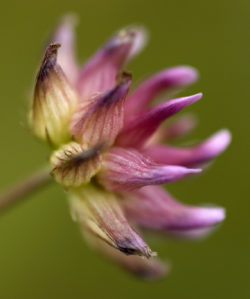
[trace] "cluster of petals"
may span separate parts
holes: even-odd
[[[66,16],[53,33],[37,75],[33,101],[29,117],[31,128],[36,136],[50,145],[53,150],[50,159],[54,179],[68,190],[70,208],[73,219],[79,222],[83,234],[93,247],[126,269],[139,276],[149,279],[156,279],[167,273],[169,267],[156,258],[150,259],[156,255],[138,233],[143,228],[157,231],[170,236],[188,238],[198,238],[208,234],[225,216],[224,208],[217,207],[201,207],[189,206],[178,201],[163,189],[160,185],[172,182],[184,176],[201,172],[202,167],[227,148],[231,138],[229,131],[224,129],[213,135],[203,142],[191,147],[179,148],[161,143],[184,135],[194,128],[195,120],[192,115],[184,115],[169,123],[164,123],[170,117],[201,98],[202,94],[176,98],[154,105],[153,101],[161,91],[168,98],[176,92],[193,83],[197,80],[198,75],[196,69],[186,66],[178,66],[163,70],[144,81],[135,90],[129,91],[133,75],[123,70],[127,62],[139,53],[145,44],[146,36],[145,29],[139,26],[130,26],[113,35],[80,69],[75,60],[73,19]]]

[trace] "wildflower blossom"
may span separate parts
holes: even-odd
[[[51,172],[57,182],[68,190],[70,208],[73,219],[78,222],[87,240],[98,250],[123,267],[144,278],[155,279],[165,274],[167,269],[161,261],[155,258],[156,254],[136,231],[146,228],[163,232],[167,235],[189,238],[200,237],[206,234],[225,218],[224,209],[219,207],[197,207],[185,205],[179,202],[163,189],[160,185],[174,181],[188,174],[200,173],[201,169],[196,167],[209,161],[222,152],[230,143],[230,133],[226,130],[221,130],[202,143],[190,148],[179,148],[160,143],[190,132],[194,125],[194,118],[190,116],[183,116],[166,126],[164,121],[184,108],[200,99],[201,94],[174,99],[152,106],[155,96],[163,90],[170,95],[197,80],[197,73],[195,69],[185,66],[174,67],[160,72],[145,81],[133,91],[129,93],[132,78],[131,74],[122,70],[128,61],[140,51],[145,43],[146,34],[143,28],[136,26],[123,29],[108,40],[90,59],[81,69],[77,66],[74,56],[74,34],[71,19],[65,18],[56,30],[46,51],[37,76],[32,107],[30,114],[30,125],[35,135],[50,145],[53,150],[50,160],[52,166]]]

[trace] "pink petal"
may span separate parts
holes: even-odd
[[[179,138],[180,138],[186,135],[192,131],[196,126],[197,121],[194,115],[190,114],[184,114],[170,123],[166,124],[168,125],[163,124],[151,137],[147,142],[147,146],[159,143],[163,141]]]
[[[103,159],[102,169],[97,175],[98,180],[106,189],[117,192],[127,192],[148,185],[157,185],[171,182],[180,178],[187,174],[200,172],[200,169],[190,169],[178,166],[167,166],[162,164],[158,164],[142,155],[137,151],[133,149],[125,149],[117,147],[104,154]]]
[[[139,113],[148,106],[157,94],[165,89],[169,90],[169,92],[173,92],[173,88],[180,87],[178,88],[194,83],[197,79],[198,75],[197,71],[193,68],[185,66],[179,66],[168,69],[164,70],[154,75],[142,83],[128,98],[125,105],[125,116],[135,113]]]
[[[127,256],[116,250],[100,240],[101,239],[84,234],[88,238],[86,238],[92,247],[105,257],[109,259],[116,264],[125,270],[134,275],[140,278],[144,279],[148,281],[152,281],[160,279],[168,274],[170,270],[168,266],[163,262],[159,259],[156,258],[152,259],[147,259],[136,256]]]
[[[75,139],[84,144],[92,146],[101,141],[105,141],[109,146],[112,145],[117,135],[123,127],[123,104],[131,83],[131,74],[123,72],[119,78],[116,86],[108,91],[96,94],[87,100],[82,102],[73,117],[70,126],[70,130]]]
[[[114,194],[107,192],[100,188],[90,184],[77,189],[71,190],[70,195],[70,204],[72,217],[78,221],[84,231],[85,230],[101,239],[111,246],[119,250],[126,255],[134,255],[143,256],[147,258],[153,257],[157,253],[152,252],[149,247],[144,241],[133,229],[129,224]]]
[[[102,48],[94,54],[94,55],[86,64],[81,71],[79,76],[78,85],[78,90],[83,100],[89,97],[94,93],[99,92],[103,92],[113,87],[115,83],[115,79],[118,72],[124,65],[131,56],[136,54],[139,50],[140,46],[142,46],[143,33],[143,29],[139,27],[129,27],[131,28],[126,28],[117,33],[116,35],[106,42]]]
[[[57,42],[61,44],[61,48],[58,53],[57,60],[67,77],[70,83],[75,87],[78,74],[78,68],[75,57],[75,38],[74,27],[77,21],[76,16],[70,14],[63,17],[59,25],[53,34],[51,38],[51,43]]]
[[[147,156],[154,160],[155,162],[173,165],[178,165],[190,167],[207,161],[215,157],[223,152],[228,146],[231,140],[231,134],[227,129],[223,129],[213,135],[202,143],[196,146],[189,148],[179,148],[168,146],[161,145],[151,146],[147,147],[143,149],[143,153]]]
[[[154,107],[147,110],[136,118],[125,125],[123,130],[119,135],[117,141],[117,145],[122,146],[129,146],[138,148],[142,147],[147,140],[156,130],[163,121],[169,117],[175,114],[181,110],[185,107],[195,102],[201,98],[202,94],[201,93],[191,96],[174,99],[158,105]]]
[[[185,233],[187,237],[189,232],[191,236],[196,231],[213,226],[224,220],[225,216],[225,210],[220,207],[198,207],[185,205],[177,201],[163,189],[157,186],[147,186],[126,195],[126,200],[123,201],[125,210],[128,217],[130,219],[136,223],[144,227],[155,229],[171,233],[176,232]],[[207,230],[203,230],[202,233],[207,232]]]
[[[189,230],[183,229],[169,229],[164,231],[165,234],[169,237],[171,237],[175,239],[187,240],[189,241],[196,240],[200,240],[205,238],[212,234],[218,227],[218,225],[216,226],[212,226],[200,228],[192,229],[187,229]]]

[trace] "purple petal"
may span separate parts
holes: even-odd
[[[51,38],[51,43],[57,42],[63,45],[58,53],[57,60],[67,77],[70,83],[75,87],[78,74],[78,68],[75,57],[75,40],[74,27],[77,21],[76,16],[70,14],[63,17],[59,25],[53,34]]]
[[[131,28],[126,28],[117,33],[116,35],[106,42],[102,48],[94,54],[94,55],[86,64],[81,71],[79,76],[78,85],[78,90],[83,100],[89,97],[94,93],[99,92],[103,92],[110,89],[114,86],[116,76],[118,72],[124,65],[131,56],[136,54],[139,50],[141,43],[143,33],[143,29],[139,27],[129,27]]]
[[[117,192],[127,192],[148,185],[157,185],[171,182],[180,178],[187,174],[200,172],[200,169],[190,169],[179,166],[167,166],[162,164],[158,164],[142,155],[137,151],[133,149],[125,149],[116,147],[109,152],[104,154],[103,159],[102,169],[97,175],[98,180],[106,189]]]
[[[144,109],[145,109],[158,93],[166,89],[173,92],[173,88],[180,87],[178,88],[194,83],[197,79],[198,75],[197,71],[193,68],[185,66],[179,66],[168,69],[164,70],[154,75],[142,83],[128,98],[125,104],[125,115],[129,115],[135,113],[140,113]]]
[[[124,128],[118,137],[117,142],[119,146],[129,146],[138,148],[142,147],[147,140],[156,130],[163,121],[169,117],[175,114],[181,110],[185,107],[197,101],[202,97],[201,93],[191,96],[174,99],[158,105],[154,107],[147,110],[135,119],[130,121],[129,123],[125,124]]]
[[[194,115],[192,114],[184,114],[170,123],[166,124],[168,125],[163,124],[151,137],[147,142],[147,146],[150,145],[157,144],[163,141],[179,138],[183,137],[189,133],[195,128],[197,121]]]
[[[228,146],[231,140],[231,134],[227,129],[223,129],[213,135],[202,143],[196,146],[189,148],[178,148],[169,146],[159,145],[146,147],[143,151],[144,154],[152,159],[156,162],[159,163],[175,165],[188,166],[188,167],[200,164],[214,158],[225,150]]]
[[[200,240],[205,238],[212,234],[217,228],[217,226],[210,226],[208,227],[192,229],[169,229],[164,231],[165,234],[169,237],[171,237],[175,239],[188,240],[190,241],[195,240]]]
[[[140,278],[144,279],[148,281],[152,281],[157,280],[167,275],[170,270],[168,265],[167,265],[159,259],[155,258],[150,260],[136,256],[127,256],[116,250],[100,240],[101,239],[84,234],[88,238],[86,238],[92,247],[105,257],[109,259],[116,264],[125,270],[134,275]]]
[[[76,219],[80,224],[82,229],[98,237],[113,247],[119,250],[126,255],[134,255],[143,256],[147,258],[153,257],[157,253],[152,252],[149,247],[137,233],[132,228],[127,221],[121,208],[114,194],[108,192],[98,187],[89,184],[77,189],[71,190],[70,205],[73,219]]]
[[[117,85],[113,88],[103,93],[98,93],[80,104],[78,109],[73,116],[70,126],[70,130],[75,139],[81,143],[90,146],[92,146],[100,142],[105,141],[107,146],[111,146],[123,126],[123,104],[131,83],[131,74],[123,72],[118,79]]]
[[[188,236],[189,233],[191,237],[196,232],[203,234],[208,231],[205,228],[213,226],[224,220],[225,216],[225,210],[220,207],[198,207],[185,205],[177,201],[163,189],[157,186],[147,186],[126,195],[126,200],[123,201],[125,210],[128,217],[130,219],[141,226],[171,233],[176,232]]]

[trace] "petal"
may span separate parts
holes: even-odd
[[[195,102],[201,98],[202,93],[191,96],[174,99],[158,105],[145,111],[145,112],[125,125],[123,130],[119,135],[116,143],[120,146],[130,146],[138,148],[144,145],[147,140],[156,130],[163,121],[169,117],[175,114],[181,110],[185,107]]]
[[[154,75],[142,83],[128,98],[125,105],[125,116],[135,113],[139,113],[146,108],[158,93],[166,89],[172,94],[173,92],[173,88],[180,88],[184,87],[193,83],[197,80],[198,76],[198,72],[194,68],[186,66],[180,66],[167,69],[162,71]]]
[[[77,18],[74,14],[65,15],[61,20],[59,25],[56,29],[52,35],[50,39],[50,43],[59,42],[62,46],[57,56],[57,60],[67,77],[67,78],[72,85],[75,87],[78,74],[78,69],[75,57],[75,38],[74,27],[77,22]]]
[[[56,148],[61,144],[67,143],[71,137],[68,128],[69,121],[78,103],[78,99],[67,80],[61,68],[56,60],[57,56],[57,51],[60,46],[57,42],[50,45],[47,49],[38,74],[37,76],[33,104],[31,111],[30,120],[32,126],[35,134],[40,138],[46,141]]]
[[[143,240],[131,227],[127,221],[121,208],[116,199],[114,194],[105,191],[91,185],[87,185],[74,191],[71,195],[70,202],[72,217],[78,221],[83,229],[85,229],[94,235],[98,237],[113,247],[119,250],[126,255],[135,255],[142,256],[149,258],[156,255],[156,253],[152,252],[148,246]]]
[[[88,98],[94,93],[99,92],[103,92],[113,87],[115,83],[115,79],[117,74],[131,56],[136,54],[139,50],[140,46],[143,44],[139,41],[143,39],[144,32],[142,27],[130,27],[122,30],[104,44],[104,45],[86,64],[81,71],[79,76],[78,85],[78,90],[80,94],[82,99]]]
[[[218,227],[218,225],[216,226],[211,226],[202,228],[190,229],[169,229],[164,232],[167,236],[176,239],[186,240],[190,241],[195,240],[200,240],[205,238],[212,234]]]
[[[100,170],[101,166],[101,155],[98,153],[102,146],[103,145],[99,144],[92,148],[87,149],[87,148],[75,142],[71,142],[53,153],[54,154],[50,157],[50,161],[53,167],[52,174],[57,182],[67,187],[71,187],[73,186],[77,187],[83,184],[88,183],[93,176]]]
[[[123,126],[123,104],[131,83],[131,74],[123,72],[118,79],[116,86],[108,91],[96,94],[87,100],[82,102],[73,117],[70,126],[70,130],[75,139],[84,144],[91,146],[99,142],[104,140],[109,146],[112,145],[115,139]]]
[[[184,114],[170,123],[169,122],[166,126],[165,124],[158,129],[151,137],[147,142],[147,146],[159,143],[163,141],[179,138],[183,137],[189,133],[196,127],[197,121],[194,115],[192,114]]]
[[[178,166],[167,166],[162,164],[158,164],[142,155],[137,151],[133,149],[125,149],[116,147],[109,152],[104,154],[103,159],[102,168],[97,177],[98,180],[106,189],[117,192],[126,192],[148,185],[157,185],[171,182],[180,178],[187,174],[200,172],[200,169],[190,169]]]
[[[169,232],[194,232],[217,224],[224,220],[225,216],[225,210],[220,207],[198,207],[185,205],[177,201],[163,189],[157,186],[147,186],[126,195],[126,200],[123,201],[125,211],[129,219],[144,227]]]
[[[152,259],[148,259],[142,258],[138,256],[127,256],[109,246],[96,237],[87,235],[87,239],[88,243],[101,254],[125,270],[134,275],[142,279],[149,281],[154,281],[162,278],[168,274],[170,270],[169,266],[159,259],[156,258]]]
[[[213,135],[202,143],[193,147],[189,148],[179,148],[168,146],[158,145],[154,146],[150,146],[143,149],[143,153],[158,163],[171,164],[184,166],[191,167],[206,162],[211,159],[222,153],[228,146],[231,140],[231,134],[227,129],[223,129]]]

